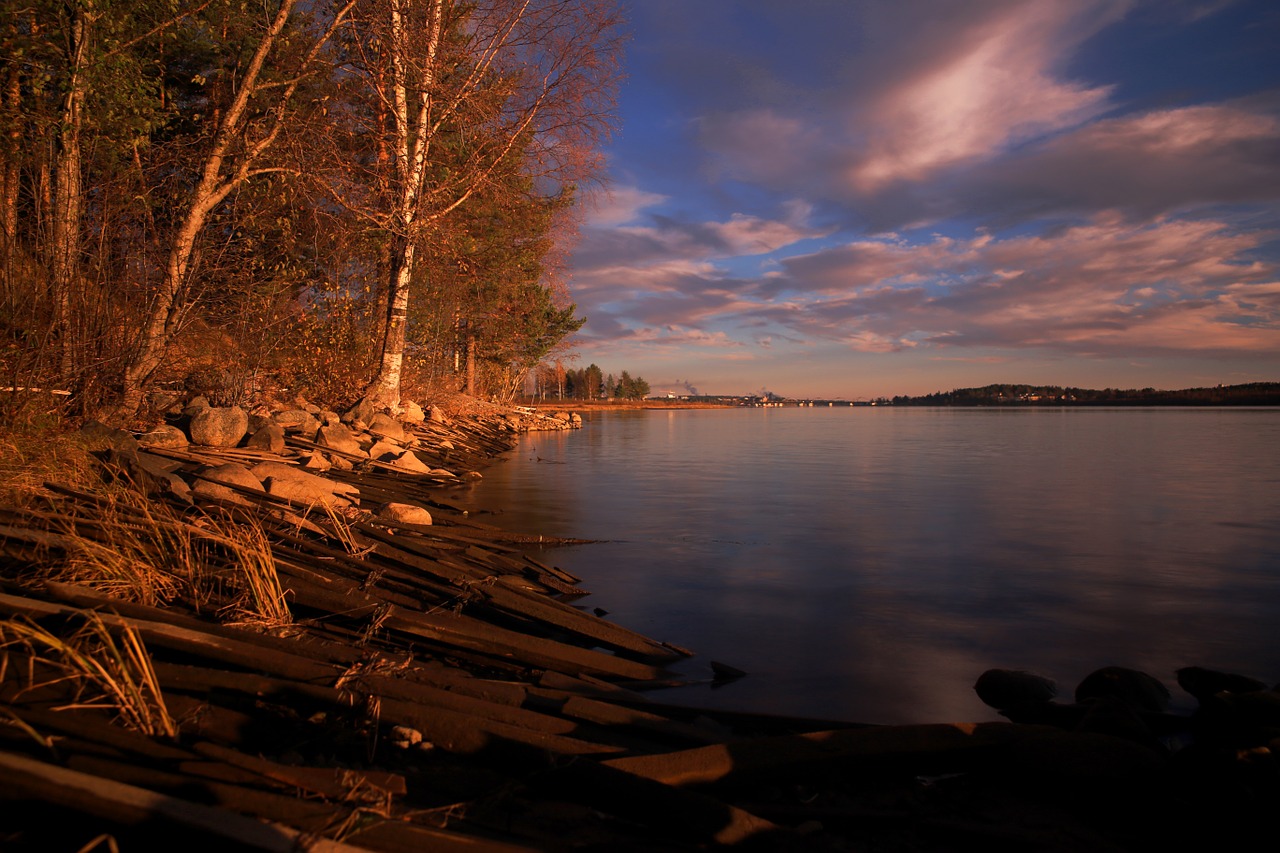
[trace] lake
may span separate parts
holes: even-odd
[[[542,551],[537,557],[579,575],[592,595],[575,603],[608,611],[607,619],[698,653],[677,671],[700,683],[653,694],[659,701],[880,723],[999,719],[971,691],[976,676],[991,667],[1025,668],[1055,678],[1065,699],[1091,670],[1111,664],[1140,668],[1164,680],[1188,708],[1193,702],[1176,688],[1174,669],[1191,664],[1234,670],[1271,682],[1280,679],[1280,409],[939,409],[860,407],[588,412],[582,431],[530,434],[491,468],[462,503],[477,508],[502,508],[494,522],[509,529],[606,541]],[[712,687],[711,659],[748,671],[748,677]]]

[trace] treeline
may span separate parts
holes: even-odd
[[[1175,390],[1139,389],[1087,389],[1068,387],[1013,384],[996,384],[975,388],[966,388],[920,396],[897,396],[891,399],[892,405],[919,406],[1063,405],[1280,405],[1280,383],[1248,383],[1237,385]]]
[[[134,417],[158,383],[184,382],[234,402],[266,373],[337,404],[365,398],[379,405],[399,405],[402,383],[443,384],[479,394],[510,396],[522,389],[527,373],[582,324],[558,277],[579,194],[600,175],[599,141],[611,131],[621,34],[617,4],[608,0],[264,0],[0,0],[0,317],[1,387],[67,389],[77,411],[123,420]],[[0,402],[10,412],[27,397],[10,390]]]
[[[649,383],[639,376],[633,377],[625,370],[616,376],[612,373],[606,374],[594,363],[584,368],[568,369],[558,364],[539,367],[534,376],[532,396],[538,399],[594,400],[609,399],[642,400],[649,396],[651,389]]]

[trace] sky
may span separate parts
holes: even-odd
[[[578,363],[645,377],[654,393],[747,394],[766,390],[789,397],[865,399],[1006,382],[1104,388],[1175,388],[1280,380],[1280,1],[1256,0],[632,0],[619,128],[608,148],[608,186],[587,210],[570,268],[570,293],[586,323],[572,344]]]

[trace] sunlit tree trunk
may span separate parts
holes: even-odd
[[[408,307],[418,238],[419,209],[432,137],[431,127],[436,64],[443,24],[444,0],[431,0],[425,32],[420,33],[408,27],[407,12],[412,0],[389,0],[390,35],[388,48],[391,67],[390,94],[392,117],[395,205],[391,218],[393,233],[386,318],[378,373],[365,391],[365,399],[376,407],[400,411],[400,390],[406,340]]]

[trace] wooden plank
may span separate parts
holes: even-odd
[[[631,756],[605,761],[612,767],[673,786],[701,785],[733,780],[767,778],[775,780],[798,774],[811,774],[860,761],[948,759],[953,762],[976,758],[1016,743],[1017,739],[1043,727],[1021,726],[1009,723],[961,723],[868,727],[753,739],[657,755]]]
[[[194,803],[134,786],[47,764],[13,754],[0,753],[0,789],[9,800],[41,800],[74,812],[129,825],[159,818],[190,831],[196,831],[227,840],[248,849],[284,853],[305,849],[318,853],[357,853],[360,848],[314,836],[283,825],[265,822],[223,809]]]

